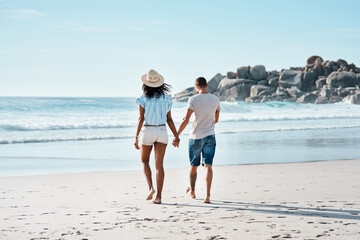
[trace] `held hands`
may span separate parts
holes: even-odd
[[[173,146],[178,148],[180,143],[180,141],[179,137],[174,137],[172,144]]]
[[[139,150],[140,148],[138,142],[139,141],[138,137],[136,137],[135,142],[134,144],[135,148]]]

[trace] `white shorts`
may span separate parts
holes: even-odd
[[[140,140],[140,144],[142,145],[146,145],[150,146],[154,144],[155,142],[159,142],[164,144],[168,144],[168,135],[167,131],[166,126],[144,126],[141,132]]]

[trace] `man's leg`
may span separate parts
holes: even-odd
[[[212,166],[208,164],[205,164],[206,178],[206,196],[204,200],[204,203],[210,203],[210,194],[211,186],[212,182],[213,174]]]
[[[215,135],[211,135],[207,137],[206,136],[204,146],[202,150],[203,159],[206,173],[206,196],[204,200],[204,203],[210,203],[210,194],[213,176],[213,172],[212,168],[213,160],[215,154],[216,142]]]
[[[189,176],[190,184],[190,188],[188,188],[186,192],[194,199],[196,198],[195,191],[195,187],[197,176],[197,168],[200,164],[201,154],[202,144],[202,140],[200,139],[189,139],[189,157],[191,166]]]
[[[187,190],[189,191],[187,191],[190,196],[194,199],[196,198],[195,191],[195,186],[197,178],[197,166],[191,166],[189,175],[190,183],[190,189]]]

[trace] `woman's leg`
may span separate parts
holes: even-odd
[[[161,197],[164,179],[164,175],[163,162],[167,144],[157,142],[154,143],[155,157],[156,179],[157,185],[157,194],[155,199],[152,203],[159,204],[161,203]]]
[[[151,200],[155,191],[153,187],[151,169],[149,165],[150,155],[152,150],[152,146],[142,145],[141,146],[140,150],[141,154],[141,160],[143,165],[143,169],[149,189],[149,194],[146,200]]]

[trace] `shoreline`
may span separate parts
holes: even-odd
[[[26,175],[17,175],[1,176],[0,174],[0,179],[5,178],[29,177],[38,177],[45,176],[64,175],[83,174],[112,173],[127,173],[142,172],[142,169],[135,169],[131,170],[126,169],[122,170],[103,170],[85,171],[87,170],[76,172],[60,173],[38,174],[30,175],[32,174]],[[360,161],[360,158],[353,158],[349,159],[341,159],[319,160],[315,160],[295,162],[275,162],[259,163],[255,163],[233,164],[213,165],[214,170],[218,167],[222,167],[245,166],[251,166],[274,165],[278,165],[297,164],[316,163],[321,162],[352,161]],[[164,166],[165,173],[167,169],[172,170],[178,170],[187,169],[191,166],[190,165],[186,167],[170,167],[172,166],[165,168]],[[33,158],[37,158],[35,157],[30,157]],[[50,158],[45,158],[48,159],[52,159]],[[201,168],[201,165],[198,167]],[[153,168],[152,166],[152,170],[154,170]]]
[[[268,239],[285,239],[289,238],[300,239],[359,239],[360,211],[360,159],[298,163],[225,166],[215,166],[211,200],[211,204],[201,203],[205,192],[205,172],[201,167],[198,171],[197,192],[197,200],[190,199],[184,192],[188,184],[188,168],[166,169],[163,195],[163,204],[157,205],[145,200],[147,189],[145,179],[141,171],[119,171],[12,177],[1,177],[0,185],[0,239],[116,239],[120,236],[127,239]]]

